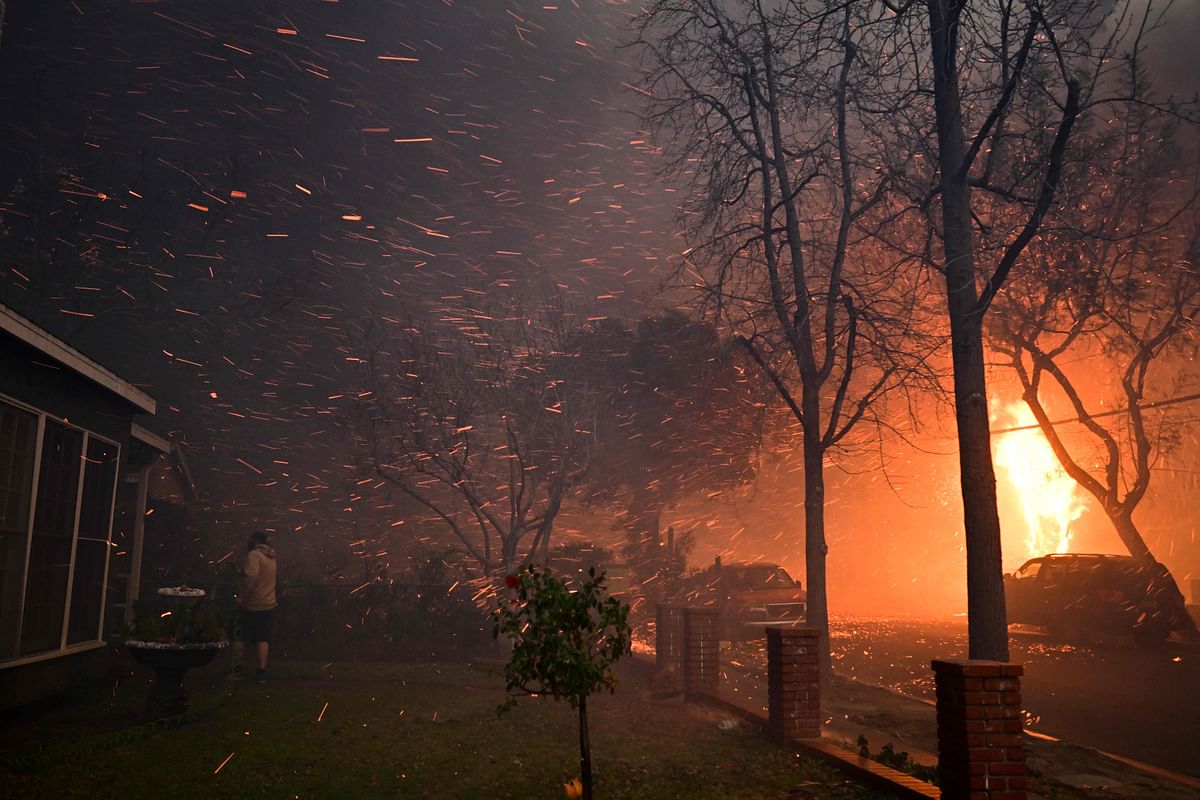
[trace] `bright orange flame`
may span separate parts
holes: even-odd
[[[1034,428],[997,435],[993,441],[993,456],[998,469],[998,478],[1007,480],[1026,525],[1023,556],[1017,563],[1023,563],[1026,559],[1050,553],[1068,552],[1071,544],[1071,525],[1082,515],[1084,508],[1080,487],[1064,470],[1040,429]],[[994,421],[1005,427],[1018,427],[1037,424],[1026,403],[1018,401],[994,409]]]

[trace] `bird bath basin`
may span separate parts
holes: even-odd
[[[168,606],[167,610],[154,614],[143,615],[135,625],[135,633],[143,634],[144,638],[127,638],[125,645],[134,661],[153,670],[155,677],[147,699],[145,714],[146,720],[154,720],[186,713],[189,701],[183,679],[190,668],[208,665],[229,643],[219,635],[220,630],[211,611],[203,602],[206,595],[204,590],[182,586],[159,588],[160,604]],[[156,624],[153,619],[154,615],[160,621]]]

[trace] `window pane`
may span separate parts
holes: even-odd
[[[81,539],[76,544],[75,566],[68,631],[68,644],[98,640],[106,552],[109,546],[107,542]]]
[[[80,513],[79,537],[108,541],[115,476],[117,470],[118,452],[117,447],[93,437],[89,441]]]
[[[25,554],[37,428],[37,416],[0,401],[0,660],[16,656],[22,577],[25,564]]]
[[[89,438],[87,459],[85,464],[78,535],[68,628],[68,644],[97,640],[100,634],[99,625],[103,597],[105,562],[107,556],[114,484],[117,468],[118,451],[116,447],[93,437]]]
[[[81,432],[47,420],[43,440],[25,599],[24,618],[22,623],[20,653],[24,655],[59,648],[61,635],[74,524],[83,436]]]

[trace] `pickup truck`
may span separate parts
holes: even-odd
[[[799,580],[794,580],[782,566],[766,562],[733,562],[722,564],[719,558],[709,567],[684,579],[684,589],[686,602],[719,606],[722,638],[728,640],[746,639],[761,635],[766,626],[802,625],[806,618],[806,595]]]

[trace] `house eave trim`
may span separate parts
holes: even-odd
[[[112,372],[14,312],[4,305],[0,305],[0,329],[117,395],[144,412],[152,415],[156,413],[156,401],[149,395],[120,378]]]
[[[171,442],[167,439],[151,431],[134,422],[131,427],[131,436],[138,441],[147,445],[153,448],[164,455],[169,453],[171,448]]]

